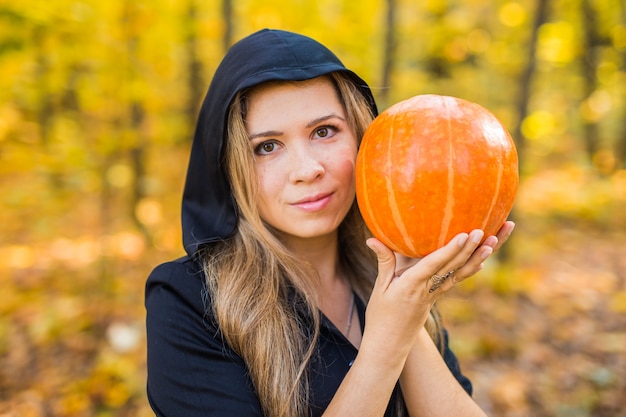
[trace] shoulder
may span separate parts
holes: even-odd
[[[204,275],[200,266],[196,261],[188,257],[184,257],[158,266],[152,271],[147,280],[145,290],[146,323],[149,348],[159,345],[159,348],[166,346],[187,349],[191,345],[201,345],[210,342],[214,344],[219,341],[214,338],[218,333],[213,321],[210,316],[211,310],[210,299],[206,287]]]
[[[195,282],[202,281],[203,272],[200,263],[188,256],[184,256],[175,260],[163,263],[153,269],[148,278],[147,287],[162,285],[167,285],[176,287],[191,285]]]
[[[153,307],[163,308],[164,307],[171,307],[175,304],[181,303],[195,312],[202,314],[207,310],[206,286],[203,272],[201,267],[198,262],[186,256],[176,260],[164,263],[157,266],[150,274],[147,280],[145,290],[145,301],[148,312]]]
[[[243,360],[234,353],[223,340],[217,326],[211,316],[211,308],[202,267],[192,259],[186,257],[156,266],[147,279],[145,296],[147,343],[147,396],[153,410],[158,417],[189,417],[247,415],[260,416],[260,406],[256,397]]]

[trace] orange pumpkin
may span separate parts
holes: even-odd
[[[359,149],[356,165],[356,192],[359,208],[366,223],[372,234],[394,251],[410,257],[422,257],[444,245],[459,233],[479,229],[485,230],[485,237],[496,234],[512,209],[519,182],[517,152],[511,136],[493,114],[478,104],[458,98],[435,95],[420,95],[395,104],[380,114],[367,129]]]

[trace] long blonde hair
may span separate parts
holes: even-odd
[[[245,361],[265,416],[299,417],[308,415],[309,388],[306,370],[313,354],[319,333],[320,321],[319,310],[314,296],[317,277],[315,269],[294,256],[276,237],[261,219],[256,204],[257,186],[254,155],[251,149],[245,127],[246,91],[235,97],[230,109],[224,162],[238,211],[239,220],[236,234],[227,240],[206,246],[199,253],[206,276],[213,315],[226,342]],[[369,234],[355,202],[338,229],[341,269],[348,272],[353,288],[365,302],[369,299],[377,273],[377,259],[364,243]],[[329,77],[335,86],[355,136],[360,140],[374,116],[358,87],[342,73],[330,73]],[[427,327],[434,340],[441,340],[438,315],[433,310]]]

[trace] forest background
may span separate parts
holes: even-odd
[[[91,0],[0,0],[0,367],[0,416],[151,416],[145,397],[145,344],[143,290],[146,277],[155,265],[183,254],[179,221],[180,201],[188,154],[198,108],[212,75],[229,44],[262,27],[295,30],[320,40],[372,85],[381,109],[414,95],[429,93],[458,96],[478,103],[493,111],[514,135],[520,156],[520,188],[512,216],[518,227],[505,250],[482,271],[439,303],[456,353],[475,386],[475,398],[492,416],[626,416],[626,10],[623,0],[377,0],[206,0],[97,1]]]

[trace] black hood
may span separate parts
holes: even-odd
[[[297,34],[279,30],[264,29],[241,40],[231,47],[216,71],[201,108],[193,141],[182,203],[182,218],[183,242],[186,252],[193,257],[201,244],[228,238],[234,233],[237,223],[237,211],[223,164],[223,145],[226,138],[225,131],[229,106],[237,92],[266,81],[275,80],[297,81],[310,79],[340,70],[348,74],[362,90],[369,101],[374,114],[377,114],[376,104],[368,85],[355,74],[347,69],[331,51],[313,39]]]

